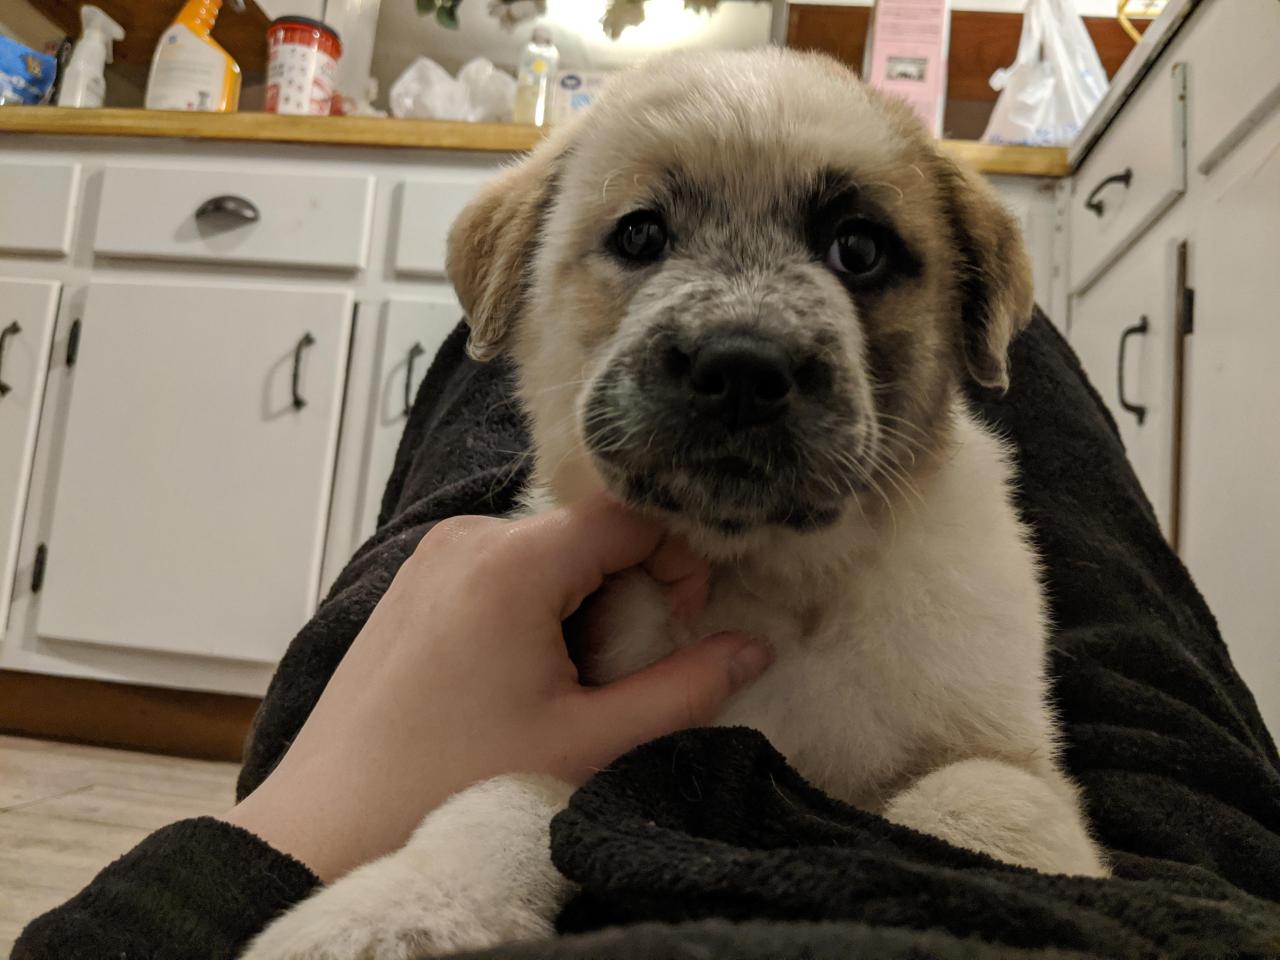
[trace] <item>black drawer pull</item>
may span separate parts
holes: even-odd
[[[295,347],[293,360],[292,377],[292,402],[295,410],[302,410],[308,402],[300,394],[299,384],[301,360],[304,349],[314,344],[316,340],[309,331],[304,334]]]
[[[232,195],[220,195],[207,200],[199,206],[195,213],[196,220],[202,220],[214,217],[225,217],[229,219],[236,219],[246,223],[257,222],[260,218],[259,210],[252,202],[243,197]]]
[[[1118,396],[1121,407],[1135,417],[1139,426],[1144,423],[1147,410],[1146,405],[1134,404],[1127,401],[1125,387],[1125,365],[1127,342],[1130,336],[1137,335],[1146,335],[1149,331],[1149,323],[1147,315],[1143,315],[1138,323],[1127,328],[1122,333],[1119,344],[1118,367]]]
[[[404,393],[403,414],[407,418],[411,411],[413,397],[412,395],[414,360],[426,352],[421,343],[415,342],[410,348],[407,355]]]
[[[1126,189],[1131,185],[1133,174],[1131,168],[1126,168],[1123,172],[1109,176],[1096,185],[1085,200],[1085,207],[1099,217],[1103,216],[1105,208],[1103,202],[1098,195],[1107,187],[1113,184],[1123,184]]]
[[[0,330],[0,376],[3,372],[3,366],[4,350],[6,343],[10,337],[19,334],[22,328],[16,320],[9,323],[3,330]],[[12,390],[11,386],[0,379],[0,398],[6,395]]]

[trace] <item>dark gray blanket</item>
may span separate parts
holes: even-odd
[[[1051,667],[1066,738],[1066,764],[1084,788],[1089,817],[1114,860],[1115,879],[1101,881],[1044,876],[964,852],[830,800],[804,783],[758,733],[735,728],[677,734],[631,752],[580,790],[552,828],[554,861],[582,890],[559,920],[568,935],[551,943],[503,949],[488,955],[516,957],[719,957],[745,958],[1280,957],[1280,760],[1249,693],[1236,674],[1210,612],[1160,533],[1107,414],[1065,343],[1041,314],[1013,348],[1013,386],[1006,396],[973,395],[971,402],[1017,446],[1022,479],[1018,503],[1042,550],[1055,625]],[[322,607],[288,650],[261,710],[240,780],[241,795],[260,783],[296,733],[334,668],[404,559],[435,520],[459,513],[504,513],[511,508],[526,475],[526,438],[501,365],[477,365],[463,356],[465,332],[460,327],[444,345],[418,395],[384,500],[379,532],[350,563]]]

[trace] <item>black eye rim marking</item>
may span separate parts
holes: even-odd
[[[671,247],[671,235],[664,216],[659,209],[646,207],[633,210],[617,219],[607,241],[607,247],[617,260],[625,266],[633,268],[645,267],[663,259]]]
[[[887,238],[885,228],[874,222],[863,218],[855,217],[842,222],[834,232],[834,237],[826,252],[823,262],[846,282],[864,286],[875,283],[891,267],[890,258],[891,241]],[[848,240],[855,237],[869,242],[871,246],[870,262],[861,270],[846,263],[845,256],[849,246]]]
[[[852,292],[870,292],[885,288],[897,282],[917,278],[923,273],[923,263],[903,239],[886,212],[860,189],[850,175],[828,170],[819,176],[805,206],[805,239],[814,259],[823,264]],[[834,246],[852,231],[861,231],[871,238],[880,251],[875,268],[864,273],[848,272],[835,268],[830,261]]]

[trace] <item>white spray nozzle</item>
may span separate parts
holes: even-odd
[[[102,36],[106,57],[106,62],[112,62],[112,44],[124,38],[126,30],[97,6],[86,4],[81,7],[82,31],[81,40],[93,33],[97,33]]]

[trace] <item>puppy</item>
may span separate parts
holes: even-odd
[[[959,846],[1045,872],[1105,876],[1105,860],[1087,832],[1076,789],[1060,769],[1045,673],[1046,623],[1034,552],[1009,500],[1014,477],[1007,450],[960,400],[963,381],[1007,387],[1007,345],[1032,308],[1028,265],[1016,225],[987,185],[946,157],[904,104],[878,96],[833,60],[774,49],[747,53],[676,55],[619,79],[585,117],[561,129],[481,193],[451,228],[448,270],[471,323],[470,352],[480,360],[504,351],[514,358],[537,461],[530,508],[545,509],[605,488],[662,518],[714,564],[713,593],[701,622],[686,635],[669,626],[657,586],[640,574],[616,579],[600,601],[613,640],[581,667],[588,680],[608,681],[645,666],[696,636],[731,628],[769,636],[777,653],[773,668],[729,704],[721,722],[758,727],[807,779],[833,796]],[[571,790],[545,778],[505,777],[468,789],[428,817],[404,850],[358,870],[285,916],[257,941],[248,957],[402,958],[549,934],[567,886],[548,861],[548,822]]]

